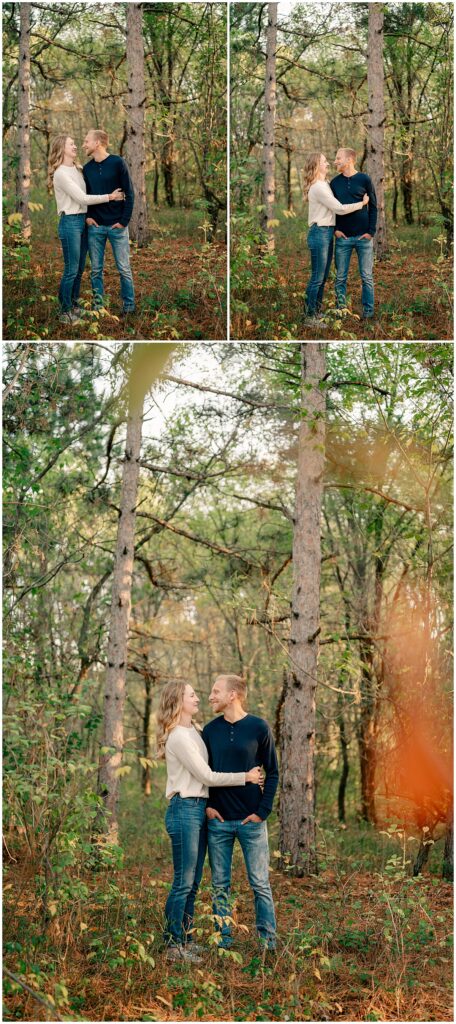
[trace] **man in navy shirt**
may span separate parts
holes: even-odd
[[[354,164],[357,155],[353,149],[339,148],[336,155],[335,166],[339,173],[330,183],[331,190],[337,199],[344,204],[361,201],[366,192],[369,197],[369,204],[354,213],[343,216],[336,215],[336,226],[335,235],[336,297],[338,309],[346,306],[346,287],[351,255],[354,249],[357,253],[359,269],[362,281],[362,295],[363,317],[367,321],[374,316],[373,247],[373,237],[376,231],[377,213],[377,202],[373,183],[368,175],[356,171]]]
[[[124,317],[135,311],[135,299],[132,273],[130,265],[128,224],[132,213],[134,201],[134,193],[127,165],[121,157],[107,153],[108,136],[105,131],[91,129],[86,135],[83,145],[85,152],[91,159],[84,165],[83,172],[87,192],[93,195],[113,192],[111,185],[115,182],[114,188],[122,188],[125,196],[123,203],[113,202],[92,205],[86,221],[88,226],[88,245],[91,263],[91,280],[95,304],[98,308],[104,305],[103,267],[106,242],[110,242],[119,274]]]
[[[240,787],[210,787],[207,810],[209,859],[212,873],[213,907],[217,930],[221,933],[221,946],[228,949],[232,942],[231,927],[227,920],[230,916],[231,867],[234,843],[237,837],[242,849],[249,881],[254,893],[257,932],[261,943],[267,949],[274,949],[276,942],[276,922],[269,876],[269,850],[266,820],[271,811],[278,782],[278,764],[271,730],[264,720],[246,712],[244,707],[247,691],[244,680],[236,675],[221,675],[216,679],[209,698],[212,709],[220,715],[205,726],[202,735],[208,751],[210,767],[216,771],[246,771],[257,765],[262,765],[266,775],[263,789],[254,783]]]

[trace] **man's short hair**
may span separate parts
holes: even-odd
[[[349,158],[354,162],[356,159],[356,151],[351,148],[345,147],[340,147],[346,155]]]
[[[247,686],[245,681],[242,677],[232,674],[222,674],[217,677],[216,681],[224,680],[227,690],[235,692],[242,705],[245,704],[247,697]]]
[[[109,141],[108,137],[108,133],[104,130],[100,129],[90,129],[90,134],[92,134],[98,143],[99,142],[105,149],[107,146]]]

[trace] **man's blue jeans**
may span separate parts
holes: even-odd
[[[201,880],[207,845],[206,807],[208,799],[201,797],[182,798],[177,794],[171,798],[165,817],[166,828],[171,840],[174,871],[173,883],[166,902],[164,940],[167,945],[185,944],[192,940],[192,934],[195,897]]]
[[[77,303],[80,293],[81,281],[85,265],[88,245],[86,219],[86,214],[61,214],[59,219],[58,232],[62,247],[64,262],[64,270],[59,289],[59,300],[62,312],[69,312]]]
[[[103,274],[104,255],[107,241],[109,239],[120,278],[121,294],[124,311],[133,311],[135,307],[135,299],[132,273],[130,265],[129,244],[129,235],[127,227],[121,229],[100,225],[88,225],[88,242],[91,264],[91,281],[96,305],[102,306],[104,297]]]
[[[316,223],[312,224],[308,233],[307,240],[311,256],[311,277],[306,290],[306,298],[305,307],[307,316],[311,316],[320,311],[322,304],[325,283],[328,277],[332,259],[334,227],[330,226],[319,226]]]
[[[216,819],[208,821],[208,845],[213,887],[213,912],[216,919],[216,927],[222,937],[221,946],[228,949],[232,942],[230,925],[225,919],[231,915],[231,871],[234,842],[237,836],[241,846],[246,866],[248,878],[254,894],[257,933],[260,939],[270,948],[274,948],[276,940],[276,924],[273,900],[269,878],[269,852],[267,828],[266,822],[249,822],[243,825],[240,820],[222,822]]]
[[[373,251],[373,240],[357,236],[348,238],[336,238],[335,251],[336,280],[335,285],[337,305],[339,309],[346,306],[346,288],[351,256],[353,249],[357,253],[359,268],[362,281],[362,296],[363,316],[372,317],[374,313]]]

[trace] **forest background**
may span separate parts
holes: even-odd
[[[161,3],[135,4],[36,4],[24,3],[2,4],[3,25],[4,317],[4,337],[15,339],[62,338],[62,326],[58,321],[57,290],[63,267],[55,199],[45,189],[51,137],[65,130],[77,141],[80,163],[86,162],[80,146],[89,127],[102,127],[109,133],[109,150],[126,158],[135,188],[135,208],[130,227],[132,269],[138,298],[138,313],[134,324],[122,325],[119,320],[118,277],[110,249],[106,258],[106,286],[110,302],[104,315],[90,314],[86,324],[65,328],[65,337],[108,337],[212,339],[226,337],[226,102],[226,3]],[[82,300],[91,308],[90,265],[88,258],[83,283]],[[134,222],[140,209],[140,227]]]
[[[321,338],[432,339],[452,338],[453,154],[453,5],[449,3],[395,3],[235,3],[230,8],[231,64],[231,291],[232,337],[244,339],[308,338]],[[307,243],[307,206],[302,193],[302,170],[311,151],[324,152],[329,162],[328,180],[335,175],[334,156],[342,145],[356,149],[356,168],[371,175],[384,216],[380,213],[375,243],[376,316],[371,326],[360,321],[360,276],[353,257],[349,280],[350,312],[342,317],[335,308],[333,269],[325,291],[325,322],[320,329],[302,323],[305,288],[311,272]]]
[[[453,827],[451,786],[452,346],[444,344],[282,344],[176,346],[6,344],[4,348],[4,604],[5,1019],[176,1020],[451,1020]],[[255,943],[252,902],[239,856],[235,858],[236,944],[227,954],[217,949],[211,918],[208,872],[197,904],[197,931],[208,950],[200,970],[164,968],[161,934],[163,908],[172,873],[169,845],[164,828],[164,768],[154,759],[154,723],[160,688],[171,678],[190,680],[202,697],[202,721],[209,717],[207,697],[215,674],[222,669],[243,672],[249,684],[249,709],[270,721],[281,757],[280,797],[269,822],[272,886],[278,911],[279,947],[271,962],[262,961]],[[131,595],[119,591],[118,565],[132,572]],[[117,696],[115,735],[105,696]],[[307,818],[292,814],[295,800],[307,800]],[[112,641],[126,653],[114,665]]]

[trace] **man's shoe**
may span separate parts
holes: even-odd
[[[72,326],[81,322],[81,318],[77,313],[72,310],[72,311],[65,312],[60,315],[59,320],[62,323]]]
[[[124,319],[134,318],[136,314],[136,308],[126,308],[128,309],[123,309],[121,313],[121,318]]]
[[[80,319],[86,317],[90,315],[90,313],[88,309],[77,304],[73,306],[73,307],[71,312],[75,315]]]
[[[201,963],[204,959],[187,946],[177,945],[169,946],[165,954],[166,959],[175,962]]]

